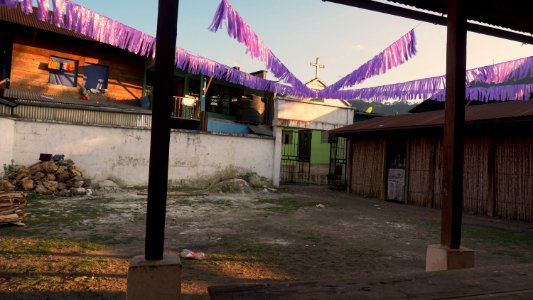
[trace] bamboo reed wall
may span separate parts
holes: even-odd
[[[384,180],[385,160],[385,151],[386,139],[366,139],[364,140],[355,140],[351,146],[351,165],[350,192],[360,195],[364,195],[371,197],[383,199],[385,194]]]
[[[515,220],[533,222],[533,136],[516,136],[512,137],[494,136],[466,136],[464,145],[463,212],[470,214],[493,216]],[[406,203],[420,206],[440,208],[444,194],[443,187],[443,150],[442,139],[431,136],[413,136],[408,138],[407,159]],[[385,168],[386,139],[355,139],[351,138],[351,160],[350,191],[356,194],[383,199],[386,193]]]
[[[489,154],[491,142],[491,139],[487,137],[467,137],[464,142],[464,160],[463,183],[463,210],[465,213],[482,215],[488,215],[489,179]]]
[[[441,208],[444,196],[443,183],[444,178],[443,177],[443,140],[438,138],[435,142],[435,152],[434,173],[435,171],[433,186],[433,203],[432,208]]]
[[[533,153],[532,148],[532,138],[508,137],[506,138],[501,138],[497,141],[495,149],[496,163],[495,185],[496,191],[495,196],[495,207],[496,215],[500,217],[531,222],[533,221],[532,210],[533,193],[532,170]]]
[[[407,173],[408,179],[406,203],[421,206],[432,207],[433,199],[433,193],[434,177],[435,173],[434,169],[435,153],[435,144],[436,139],[423,137],[414,137],[409,140]]]

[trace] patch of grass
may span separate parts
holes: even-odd
[[[348,259],[354,259],[360,261],[364,261],[365,259],[374,258],[385,256],[385,254],[382,249],[362,248],[349,248],[342,251],[342,256],[347,258]]]
[[[53,200],[59,197],[52,195],[40,195],[36,193],[30,193],[29,195],[28,193],[26,200],[30,203],[34,201],[41,200]]]
[[[104,268],[111,260],[107,258],[97,257],[84,257],[83,259],[79,259],[72,262],[69,266],[70,271],[74,273],[93,273],[97,270]]]
[[[475,224],[467,224],[463,223],[462,228],[462,244],[473,247],[487,247],[492,249],[492,253],[496,255],[507,256],[518,258],[522,258],[526,261],[533,256],[533,232],[531,231],[515,229],[515,230],[487,225]],[[438,239],[440,235],[440,223],[436,221],[431,221],[427,222],[421,222],[418,227],[418,232],[427,232],[431,238]]]
[[[85,252],[97,250],[101,250],[102,246],[89,241],[80,242],[71,240],[51,239],[40,239],[16,237],[2,237],[0,240],[0,249],[2,249],[2,256],[11,259],[26,258],[30,258],[43,256],[58,252]]]
[[[321,238],[320,236],[312,235],[307,235],[309,236],[304,236],[302,239],[306,241],[308,241],[314,243],[320,243],[322,239]]]
[[[260,262],[266,264],[272,264],[276,257],[281,251],[272,245],[258,244],[252,243],[238,236],[232,236],[223,236],[220,241],[228,254],[211,256],[209,257],[215,261],[239,261],[252,263],[253,262]]]
[[[505,229],[492,226],[472,224],[463,224],[463,236],[465,240],[488,243],[499,246],[519,246],[530,249],[533,249],[533,232],[529,231],[513,230]]]
[[[33,287],[44,282],[46,282],[49,280],[48,276],[43,275],[40,275],[36,276],[26,276],[17,280],[15,283],[17,286],[32,287]]]
[[[64,228],[75,229],[81,226],[85,227],[82,222],[88,220],[93,220],[104,215],[116,212],[116,209],[103,205],[111,200],[104,197],[100,198],[82,199],[58,198],[54,196],[34,196],[33,200],[28,201],[28,207],[25,209],[28,214],[24,221],[29,226],[23,230],[28,232],[38,232],[47,231],[47,228],[51,227],[55,229],[60,228]],[[25,232],[20,231],[22,235]]]
[[[178,198],[173,198],[169,200],[169,204],[173,204],[183,206],[187,206],[194,207],[208,204],[225,207],[232,207],[232,203],[230,200],[222,199],[212,200],[205,198],[194,198],[180,197]]]
[[[105,245],[120,245],[131,244],[132,242],[137,240],[137,237],[131,236],[111,235],[105,235],[91,234],[88,238],[89,242],[88,243],[96,244],[94,243]]]
[[[493,252],[493,254],[510,256],[520,258],[529,257],[533,255],[531,251],[533,248],[533,232],[521,230],[511,230],[492,226],[473,224],[463,224],[463,237],[464,243],[479,244],[484,244],[496,248]]]
[[[289,198],[282,198],[280,199],[262,199],[257,201],[260,203],[266,203],[275,205],[276,206],[266,208],[267,211],[278,213],[293,213],[302,208],[310,207],[314,207],[319,203],[315,202],[300,201]]]

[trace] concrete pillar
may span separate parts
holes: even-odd
[[[473,268],[475,264],[475,255],[473,250],[466,248],[461,247],[458,249],[452,249],[446,246],[440,244],[428,245],[426,256],[426,272],[441,271],[455,269],[469,268]]]
[[[146,260],[143,254],[133,258],[130,264],[127,279],[127,300],[167,300],[165,299],[179,300],[181,295],[181,263],[178,255],[164,255],[163,260]]]

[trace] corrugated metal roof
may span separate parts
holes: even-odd
[[[76,32],[60,28],[50,23],[39,21],[37,17],[37,10],[34,6],[33,13],[28,15],[24,14],[19,8],[11,9],[7,8],[7,6],[0,6],[0,21],[8,22],[36,29],[47,31],[81,39],[92,41],[96,41],[91,38],[81,34],[76,33]]]
[[[530,44],[533,43],[533,24],[530,20],[530,13],[533,9],[533,1],[510,0],[506,1],[490,0],[464,0],[459,3],[464,6],[464,11],[467,21],[468,19],[467,30],[475,32],[526,43]],[[447,21],[446,16],[449,4],[447,0],[333,0],[322,0],[384,13],[417,20],[447,26]]]
[[[435,111],[420,113],[376,118],[350,125],[330,131],[333,134],[344,134],[370,132],[403,130],[427,128],[435,128],[442,127],[444,123],[444,110]],[[509,102],[480,105],[466,107],[465,114],[466,125],[479,123],[487,121],[500,122],[506,121],[507,122],[520,119],[529,118],[533,119],[533,101],[518,101],[514,102]]]
[[[65,106],[75,106],[79,108],[86,107],[94,107],[116,109],[123,111],[135,112],[138,113],[151,114],[150,110],[137,106],[129,105],[125,103],[120,103],[123,101],[110,100],[101,94],[93,94],[89,95],[89,100],[83,100],[70,97],[65,97],[53,95],[49,95],[15,88],[4,89],[4,97],[10,99],[16,99],[25,104],[31,103],[43,105],[50,104],[61,104]]]
[[[498,0],[469,0],[464,3],[466,10],[466,15],[468,20],[476,21],[482,23],[509,29],[522,32],[533,33],[533,22],[531,22],[531,11],[533,11],[533,1],[513,0],[500,1]],[[448,0],[387,0],[387,1],[441,14],[447,14]]]

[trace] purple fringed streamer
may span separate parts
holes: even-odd
[[[415,55],[417,51],[416,46],[416,38],[414,30],[412,29],[373,58],[352,72],[318,93],[320,97],[327,98],[334,98],[335,92],[343,88],[355,85],[371,77],[386,73],[389,69],[394,68],[406,62],[410,58]]]
[[[101,42],[127,50],[143,56],[155,56],[155,38],[114,20],[110,19],[82,6],[67,0],[53,0],[54,12],[53,23],[66,29],[85,35]],[[245,86],[252,89],[272,92],[282,94],[299,95],[303,93],[291,87],[254,76],[202,57],[191,55],[182,49],[176,48],[176,67],[194,74],[201,74]],[[48,16],[46,0],[39,0],[38,19],[48,21]],[[275,58],[272,64],[281,70],[286,69],[280,61]],[[31,1],[23,1],[22,11],[28,2],[31,8]],[[0,4],[7,5],[5,1],[0,0]]]
[[[38,19],[41,21],[48,22],[49,20],[49,0],[37,0],[38,8]]]
[[[445,79],[442,75],[437,77],[434,77],[387,85],[350,90],[345,90],[337,91],[331,95],[333,99],[338,99],[351,100],[355,99],[368,100],[379,102],[390,99],[403,101],[421,99],[425,99],[445,88]]]
[[[486,87],[470,87],[466,88],[465,92],[465,96],[466,100],[470,100],[481,101],[485,102],[494,100],[499,101],[509,101],[530,100],[533,96],[533,84],[516,84],[514,85],[502,85]],[[443,90],[431,97],[432,99],[440,101],[445,101],[445,91]]]
[[[533,77],[533,57],[528,57],[515,60],[467,70],[465,80],[467,86],[467,91],[466,98],[474,100],[484,100],[500,99],[504,100],[509,99],[513,100],[522,98],[529,99],[527,94],[519,94],[522,90],[521,85],[513,85],[493,86],[489,88],[475,87],[468,88],[468,86],[476,82],[495,84],[518,81]],[[430,98],[440,101],[445,101],[445,76],[433,77],[406,82],[368,88],[348,90],[342,90],[330,93],[329,98],[349,100],[355,99],[370,100],[380,102],[386,100],[397,100],[404,101],[420,99],[423,100]]]
[[[209,30],[215,32],[221,28],[225,19],[227,22],[227,29],[228,35],[246,46],[247,51],[253,59],[258,59],[263,61],[267,69],[271,71],[274,76],[282,81],[292,85],[295,95],[301,97],[316,97],[317,93],[303,84],[297,77],[293,75],[283,63],[275,56],[271,50],[266,47],[262,41],[238,13],[229,3],[227,0],[222,0],[217,9],[213,18],[212,24],[209,26]]]
[[[70,1],[69,0],[66,4],[65,21],[65,29],[69,30],[73,30],[74,23],[75,7],[76,4],[75,4]]]
[[[22,0],[21,5],[21,9],[23,13],[27,14],[31,14],[33,12],[32,1],[33,0]]]
[[[64,17],[66,6],[66,0],[53,0],[54,17],[53,21],[55,26],[60,27],[64,27]]]
[[[201,74],[207,76],[212,76],[217,79],[224,80],[236,84],[245,86],[255,90],[260,90],[283,94],[292,94],[292,88],[284,85],[260,78],[213,61],[199,56],[192,55],[180,48],[176,48],[175,63],[176,68],[186,71],[192,74]]]
[[[208,29],[215,32],[223,26],[223,21],[226,20],[227,24],[228,34],[232,37],[236,39],[241,43],[245,44],[250,55],[254,58],[262,60],[265,60],[268,53],[268,48],[266,48],[261,40],[253,31],[233,7],[229,4],[227,0],[222,0],[216,12],[212,23]]]
[[[472,87],[466,88],[466,100],[489,101],[493,100],[502,101],[529,100],[533,97],[533,84],[515,84],[513,85],[502,85],[486,87]],[[443,97],[438,99],[439,101],[443,101]]]
[[[94,16],[95,19],[93,23],[93,31],[92,36],[94,39],[107,44],[111,44],[108,37],[112,32],[107,26],[108,26],[108,18],[97,13],[95,13]]]
[[[80,33],[87,36],[92,37],[92,33],[94,21],[94,11],[91,10],[87,8],[83,7],[81,15],[82,15],[82,28]]]
[[[500,83],[508,81],[517,81],[532,76],[533,72],[533,56],[524,58],[477,68],[471,70],[467,70],[466,81],[468,83],[473,82]]]
[[[72,30],[76,32],[81,34],[82,33],[83,23],[83,7],[80,5],[76,5],[74,8],[74,13],[75,11],[74,18],[73,28]]]
[[[6,6],[11,9],[16,7],[18,3],[18,0],[0,0],[0,6]]]
[[[151,52],[152,53],[155,46],[155,38],[151,36],[147,35],[144,36],[143,44],[141,48],[141,52],[140,55],[145,56],[149,56]]]

